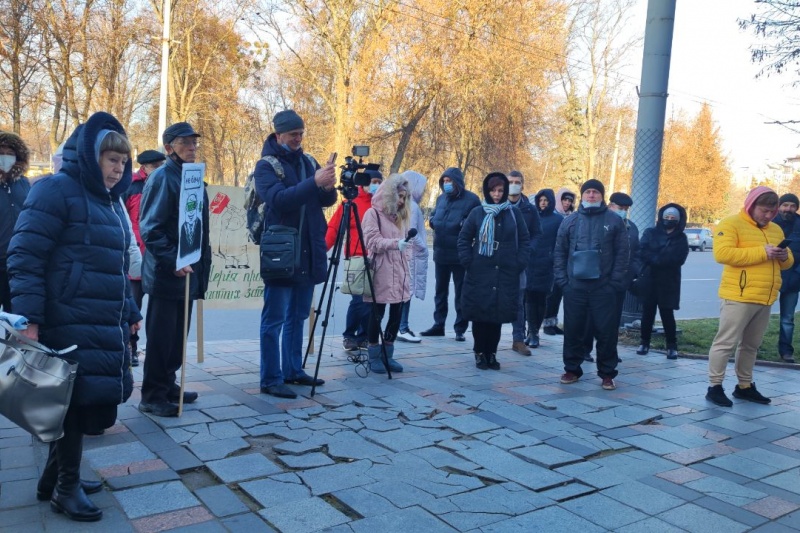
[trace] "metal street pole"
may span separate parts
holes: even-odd
[[[633,207],[631,211],[632,219],[641,231],[654,225],[657,211],[659,180],[662,154],[669,73],[676,4],[676,0],[648,0],[642,69],[635,143],[632,191]]]
[[[171,0],[163,0],[162,6],[163,22],[162,45],[162,53],[161,72],[160,89],[159,112],[157,137],[155,145],[160,147],[162,143],[161,140],[161,134],[166,128],[167,116],[168,88],[169,59],[171,28]]]

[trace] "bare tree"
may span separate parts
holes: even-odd
[[[787,0],[753,0],[759,11],[751,15],[749,19],[739,19],[738,23],[741,29],[751,31],[762,42],[751,47],[751,58],[754,63],[764,65],[757,76],[767,76],[772,73],[779,74],[791,73],[795,76],[794,85],[800,84],[800,35],[800,2]]]
[[[37,33],[37,29],[33,22],[35,12],[40,7],[35,0],[9,0],[8,6],[0,9],[0,73],[7,81],[10,90],[11,100],[10,104],[13,129],[18,135],[21,131],[21,120],[23,105],[23,95],[34,76],[41,67],[40,58],[41,41]]]

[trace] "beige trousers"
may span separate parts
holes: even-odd
[[[720,317],[719,328],[709,352],[709,381],[712,386],[722,384],[725,374],[727,363],[730,356],[737,347],[735,358],[735,372],[740,384],[752,384],[753,369],[757,354],[769,322],[771,306],[765,305],[739,302],[728,300],[722,300],[720,310]]]

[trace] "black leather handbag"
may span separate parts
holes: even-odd
[[[291,278],[300,265],[300,232],[304,223],[305,206],[302,207],[299,229],[290,226],[276,225],[268,226],[262,234],[260,246],[260,271],[263,281],[286,279]]]

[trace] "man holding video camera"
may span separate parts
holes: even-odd
[[[315,380],[302,370],[303,325],[309,314],[315,285],[326,280],[327,268],[325,237],[327,225],[322,209],[336,203],[335,153],[322,168],[313,158],[303,153],[301,146],[304,134],[304,121],[294,110],[283,110],[273,117],[274,132],[266,139],[261,153],[262,159],[256,164],[254,174],[257,192],[265,205],[265,227],[280,225],[297,228],[300,239],[300,263],[290,278],[267,280],[265,284],[260,336],[261,344],[260,387],[262,393],[282,398],[296,398],[297,394],[285,384],[321,385],[325,382],[320,379]],[[279,166],[266,160],[267,155],[277,159]],[[282,174],[276,171],[276,166],[282,169]]]

